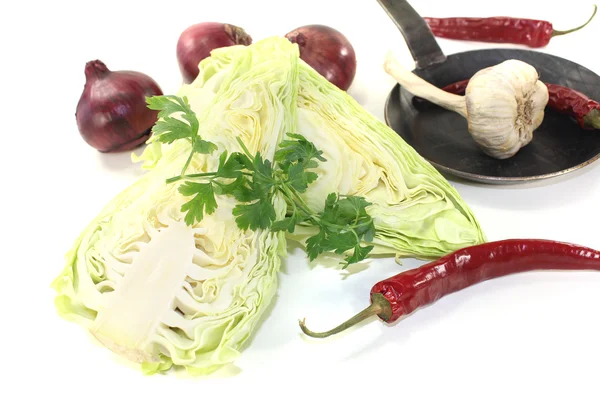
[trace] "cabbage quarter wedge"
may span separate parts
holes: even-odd
[[[458,193],[440,173],[389,127],[364,109],[352,97],[329,82],[303,61],[299,59],[299,85],[296,109],[291,110],[297,117],[297,132],[313,143],[328,161],[320,163],[314,170],[319,176],[302,196],[313,210],[322,210],[328,193],[337,192],[341,194],[362,196],[373,204],[367,211],[374,218],[376,233],[371,254],[390,255],[423,259],[437,258],[467,246],[483,243],[486,238],[475,215]],[[233,68],[232,57],[241,50],[235,46],[216,50],[200,64],[200,72],[195,81],[180,90],[187,95],[198,113],[205,107],[204,100],[217,90],[219,80]],[[286,233],[288,239],[305,244],[305,240],[316,233],[318,228],[299,226],[294,233]],[[271,140],[275,142],[280,140],[276,133]],[[151,164],[153,155],[148,155],[147,162]]]
[[[218,207],[214,214],[206,215],[201,222],[187,226],[180,208],[187,199],[178,192],[178,185],[164,183],[167,178],[179,175],[190,151],[189,142],[181,140],[169,145],[151,141],[141,158],[149,172],[112,200],[83,231],[68,254],[65,268],[52,284],[58,294],[54,302],[61,315],[84,326],[106,347],[129,360],[141,364],[143,372],[152,373],[169,369],[174,365],[184,366],[190,374],[206,374],[235,361],[275,293],[281,256],[285,254],[284,234],[261,230],[240,231],[232,215],[235,199],[225,196],[217,196]],[[278,142],[285,134],[296,130],[296,105],[298,81],[298,49],[285,39],[259,42],[250,47],[233,49],[227,53],[229,69],[221,69],[206,81],[205,95],[189,101],[197,111],[201,137],[217,143],[218,151],[240,151],[234,137],[242,137],[251,152],[260,151],[267,158],[272,158]],[[186,173],[200,173],[215,168],[219,158],[196,154]],[[274,206],[279,219],[286,213],[285,200],[275,197]]]
[[[377,232],[374,241],[375,247],[371,254],[383,254],[394,253],[398,257],[413,257],[423,259],[437,258],[464,247],[485,242],[486,238],[474,214],[458,193],[440,173],[389,127],[364,109],[349,95],[332,84],[301,60],[300,65],[300,75],[298,106],[298,131],[322,151],[328,162],[322,163],[315,170],[319,177],[303,195],[308,204],[317,209],[322,208],[327,194],[331,192],[361,196],[373,204],[367,211],[373,217]],[[301,229],[287,237],[302,242],[309,235],[315,234],[313,228]]]

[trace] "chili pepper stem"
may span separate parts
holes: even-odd
[[[588,20],[588,21],[578,27],[567,30],[553,30],[551,37],[552,36],[553,37],[563,35],[577,31],[583,28],[591,22],[595,15],[597,11],[597,7],[598,6],[594,5],[594,11],[592,15]]]
[[[589,112],[589,113],[585,115],[583,119],[585,125],[591,128],[592,127],[598,129],[600,129],[600,109],[594,109]]]
[[[305,319],[299,321],[300,329],[307,335],[316,338],[324,338],[341,332],[374,315],[376,315],[385,321],[391,317],[392,311],[389,301],[380,293],[376,293],[371,296],[371,304],[366,308],[348,320],[334,328],[328,331],[319,333],[309,330],[305,325]]]

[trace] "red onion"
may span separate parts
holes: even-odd
[[[182,32],[178,40],[177,47],[177,58],[180,70],[183,76],[184,83],[191,83],[197,76],[199,72],[198,64],[204,59],[210,56],[211,51],[217,48],[225,47],[235,45],[248,45],[252,43],[252,38],[242,28],[229,24],[214,22],[205,22],[190,26]]]
[[[286,34],[285,37],[294,43],[298,44],[300,53],[300,58],[308,64],[329,81],[338,87],[342,90],[347,90],[350,86],[355,77],[357,60],[354,49],[348,39],[340,32],[330,27],[323,25],[307,25],[298,28]]]
[[[132,71],[110,71],[102,61],[95,60],[86,63],[85,70],[86,82],[76,110],[76,120],[81,135],[88,144],[103,153],[126,151],[131,150],[143,144],[151,134],[151,129],[157,120],[158,111],[150,110],[146,103],[146,96],[163,95],[161,89],[153,79],[143,73]]]

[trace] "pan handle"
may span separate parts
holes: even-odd
[[[416,64],[416,69],[423,69],[434,64],[445,62],[446,57],[440,48],[435,38],[426,22],[414,9],[406,0],[377,0],[378,2],[398,27],[407,43],[409,49]]]

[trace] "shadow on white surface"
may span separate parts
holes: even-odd
[[[468,181],[456,177],[445,176],[457,189],[460,193],[468,197],[468,204],[474,208],[481,206],[518,211],[548,209],[557,208],[578,203],[592,197],[600,184],[600,163],[594,164],[561,176],[526,183],[503,185],[486,184]]]
[[[364,271],[371,267],[372,263],[372,259],[379,258],[389,258],[391,257],[374,256],[361,262],[350,265],[344,269],[340,269],[344,259],[344,256],[333,253],[324,253],[320,255],[313,261],[309,261],[303,246],[296,241],[288,240],[288,251],[292,254],[304,255],[306,257],[306,261],[310,269],[320,268],[335,269],[339,269],[343,280],[347,279],[350,276]],[[286,266],[287,264],[287,258],[286,260]]]
[[[124,151],[126,152],[112,153],[97,153],[97,157],[102,167],[103,168],[110,172],[114,172],[121,173],[125,172],[134,177],[140,177],[149,172],[141,167],[142,163],[134,163],[131,158],[132,151]],[[145,145],[134,149],[135,154],[139,156],[143,152]]]
[[[178,380],[203,381],[210,381],[222,379],[228,379],[237,376],[244,371],[240,368],[233,364],[227,364],[210,374],[204,375],[194,376],[187,373],[184,367],[180,366],[174,366],[171,371],[170,371],[163,375],[172,375]]]
[[[574,181],[579,182],[580,179],[596,179],[591,176],[600,172],[600,159],[590,164],[567,173],[554,177],[536,180],[528,182],[501,184],[490,184],[473,181],[444,172],[440,171],[441,174],[448,180],[453,183],[457,183],[485,189],[494,189],[498,190],[505,189],[511,190],[524,189],[530,189],[539,188],[564,184],[570,181]]]

